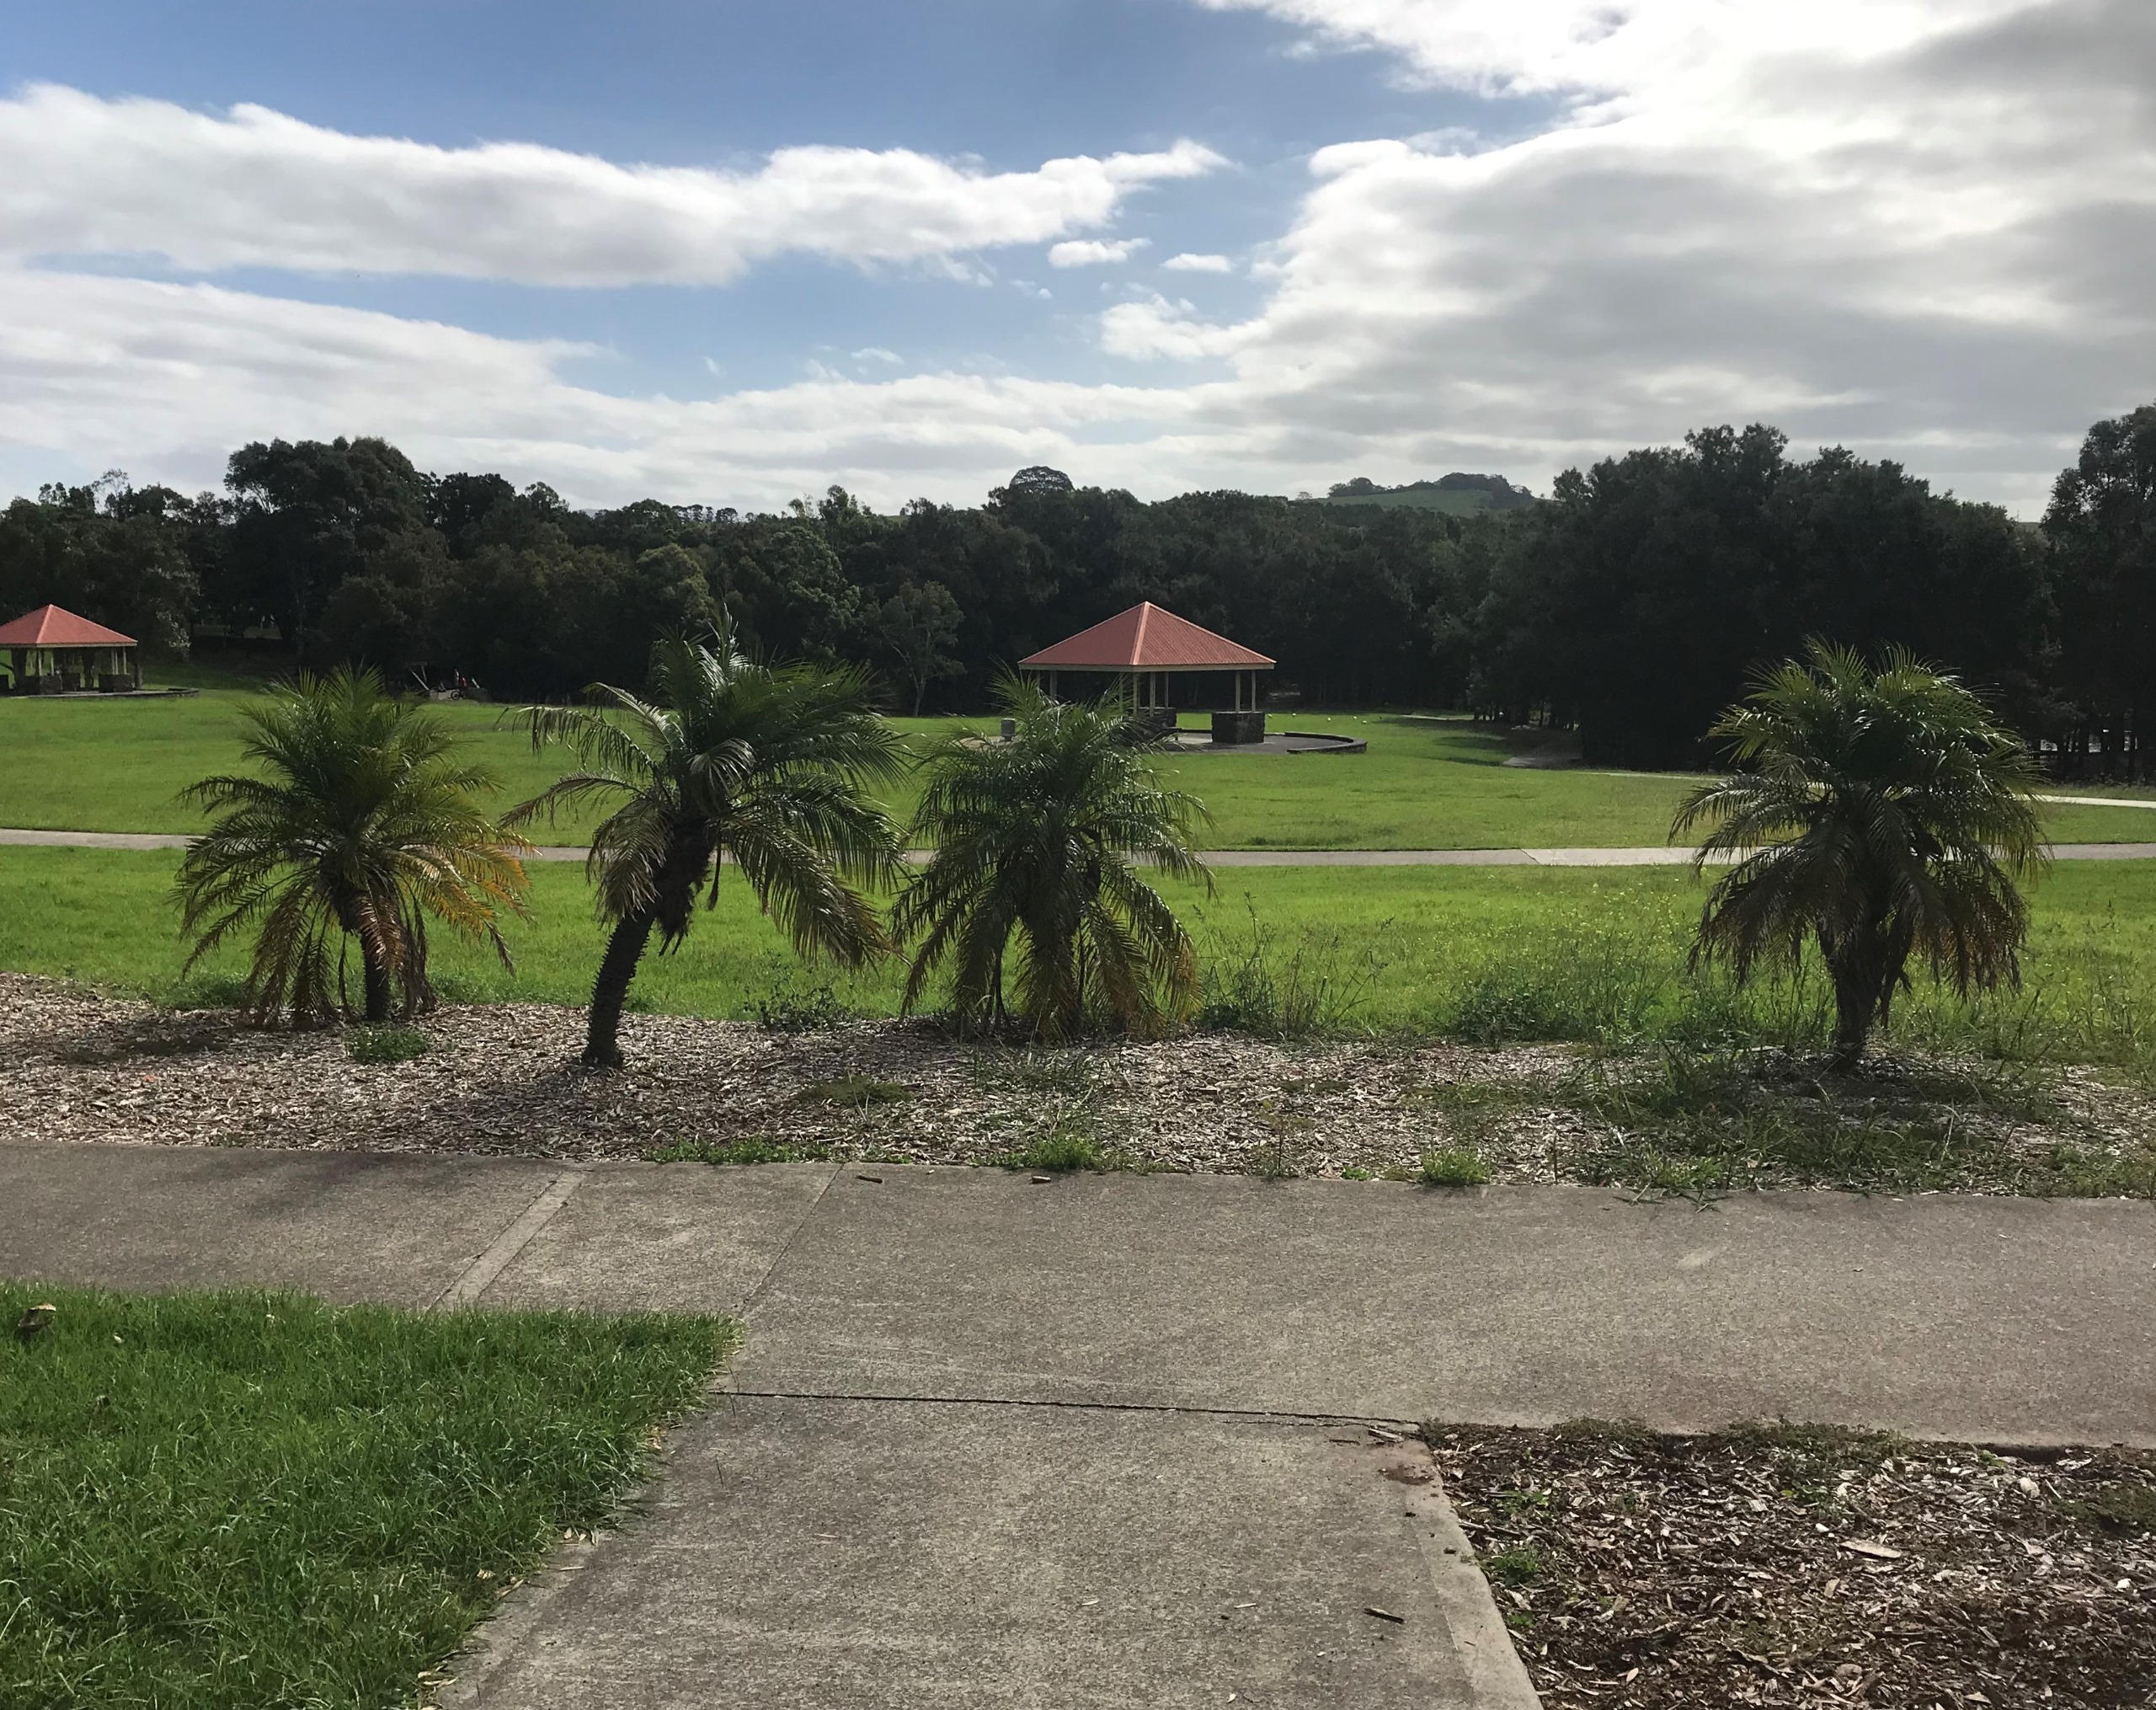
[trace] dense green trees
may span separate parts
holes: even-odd
[[[1005,664],[1141,599],[1151,599],[1278,657],[1278,682],[1315,704],[1465,705],[1488,717],[1577,726],[1593,760],[1643,766],[1705,764],[1707,727],[1760,664],[1789,657],[1812,634],[1870,652],[1899,644],[1961,674],[2065,769],[2145,776],[2156,692],[2156,406],[2095,427],[2039,527],[1934,491],[1900,467],[1832,448],[1798,460],[1774,429],[1718,427],[1565,473],[1545,502],[1492,477],[1462,477],[1393,490],[1348,482],[1337,502],[1203,491],[1150,504],[1034,466],[968,508],[919,500],[878,515],[838,489],[765,516],[647,501],[589,513],[491,473],[424,474],[382,441],[252,444],[232,454],[224,495],[129,489],[122,478],[17,501],[0,517],[0,602],[10,613],[50,598],[168,647],[196,632],[274,633],[302,661],[371,663],[396,684],[464,676],[500,699],[567,700],[594,680],[641,684],[655,633],[699,633],[725,610],[744,640],[787,657],[873,665],[895,708],[980,707]]]
[[[1759,663],[1789,658],[1811,634],[1867,649],[1904,645],[1991,687],[2025,724],[2036,719],[2047,616],[2043,558],[2036,540],[1999,510],[1940,498],[1893,463],[1866,463],[1838,449],[1793,463],[1780,433],[1759,426],[1694,433],[1683,449],[1636,452],[1560,478],[1552,502],[1521,516],[1509,532],[1476,635],[1477,704],[1515,718],[1538,706],[1580,729],[1589,759],[1620,766],[1700,764],[1707,727]]]
[[[2061,688],[2069,708],[2059,733],[2073,763],[2111,774],[2147,779],[2156,760],[2156,738],[2148,728],[2156,712],[2156,405],[2092,428],[2074,466],[2060,475],[2043,526],[2054,555]]]
[[[201,585],[189,550],[204,526],[195,507],[177,493],[164,488],[135,489],[117,471],[86,487],[46,486],[35,500],[17,499],[0,516],[0,621],[51,601],[136,636],[147,649],[167,655],[185,652]]]

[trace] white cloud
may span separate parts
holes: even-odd
[[[1056,243],[1049,249],[1048,258],[1052,266],[1063,269],[1119,263],[1148,246],[1150,241],[1142,238],[1111,241],[1091,240],[1072,240]]]
[[[1764,53],[1853,46],[1860,51],[1885,51],[1922,40],[1945,22],[1972,26],[2022,8],[2022,0],[1195,0],[1209,10],[1264,11],[1334,45],[1385,50],[1399,56],[1413,80],[1500,95],[1548,93],[1625,97],[1666,80],[1728,70],[1731,49]]]
[[[851,357],[857,361],[872,361],[883,364],[894,365],[902,364],[904,359],[896,352],[883,346],[870,345],[851,351]]]
[[[216,484],[230,450],[250,440],[376,433],[394,441],[425,468],[503,470],[518,482],[547,479],[575,503],[616,503],[648,495],[767,508],[837,480],[887,508],[922,494],[970,502],[1026,463],[1056,462],[1125,485],[1142,482],[1163,431],[1190,416],[1194,398],[1176,389],[1089,386],[947,372],[869,383],[824,370],[799,383],[707,400],[614,395],[565,377],[565,366],[604,355],[579,344],[508,339],[368,311],[273,298],[212,286],[0,270],[0,457],[69,477],[76,468],[125,466],[138,480],[165,480],[188,489]]]
[[[1194,177],[1224,163],[1213,152],[1186,140],[1161,152],[1052,159],[1032,172],[989,173],[910,151],[808,147],[780,149],[753,171],[627,164],[520,142],[450,149],[394,138],[350,136],[249,104],[218,116],[146,99],[109,100],[47,84],[0,103],[0,251],[16,256],[155,255],[190,271],[259,266],[304,270],[455,275],[562,286],[724,283],[761,259],[792,251],[858,264],[935,264],[989,247],[1044,242],[1107,223],[1131,190],[1162,180]]]
[[[1156,294],[1116,305],[1104,313],[1100,322],[1102,347],[1112,355],[1142,360],[1159,358],[1187,361],[1228,354],[1262,334],[1262,324],[1220,327],[1196,320],[1194,306],[1186,299],[1171,302]]]
[[[50,460],[74,477],[119,463],[143,478],[213,479],[231,446],[264,436],[384,432],[432,468],[496,468],[594,504],[644,495],[765,505],[838,479],[882,505],[918,494],[968,500],[1030,462],[1151,494],[1209,486],[1289,492],[1356,471],[1393,478],[1460,468],[1497,469],[1542,489],[1556,468],[1716,421],[1779,420],[1804,448],[1834,441],[2031,510],[2089,420],[2156,398],[2156,12],[2145,0],[1636,1],[1598,36],[1590,7],[1264,0],[1270,10],[1392,51],[1419,77],[1556,92],[1556,117],[1524,141],[1479,148],[1457,136],[1359,140],[1320,151],[1293,220],[1251,271],[1269,294],[1248,318],[1221,323],[1162,296],[1115,303],[1097,323],[1108,354],[1160,363],[1154,385],[1091,385],[947,373],[868,382],[829,377],[704,402],[606,393],[580,349],[198,287],[0,269],[0,457]],[[0,232],[13,233],[45,187],[24,188],[0,142]],[[245,223],[216,207],[187,215],[213,232]],[[1484,36],[1455,40],[1431,21],[1473,17]],[[927,162],[961,186],[999,182]],[[760,186],[771,167],[722,183]],[[529,219],[519,190],[504,218]]]
[[[1227,274],[1233,271],[1233,264],[1230,258],[1223,254],[1185,253],[1169,257],[1161,265],[1165,270],[1218,274]]]
[[[1121,305],[1102,319],[1103,343],[1123,355],[1227,356],[1240,408],[1278,426],[1279,443],[1339,446],[1412,468],[1476,456],[1540,483],[1553,468],[1717,420],[1778,419],[1802,445],[1833,440],[1908,461],[1965,490],[2033,506],[2087,422],[2156,393],[2156,303],[2145,287],[2156,241],[2156,8],[2137,0],[1636,0],[1614,8],[1562,0],[1248,0],[1334,37],[1392,47],[1422,76],[1459,83],[1572,91],[1576,102],[1540,136],[1477,152],[1387,140],[1338,145],[1313,158],[1314,187],[1272,258],[1274,294],[1248,322],[1214,327],[1162,303]]]

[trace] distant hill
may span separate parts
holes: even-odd
[[[1461,516],[1518,509],[1537,502],[1535,494],[1498,475],[1452,473],[1433,480],[1422,480],[1396,487],[1381,487],[1362,477],[1332,485],[1324,497],[1310,501],[1336,505],[1381,508],[1397,507],[1428,509]]]

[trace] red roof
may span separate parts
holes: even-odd
[[[1141,670],[1270,669],[1276,661],[1146,601],[1019,661],[1022,668],[1110,671]]]
[[[105,628],[54,605],[47,603],[0,627],[0,648],[46,647],[134,647],[136,639]]]

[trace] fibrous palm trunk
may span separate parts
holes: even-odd
[[[1881,1000],[1900,970],[1892,952],[1885,922],[1869,911],[1865,924],[1837,942],[1822,943],[1835,994],[1836,1018],[1831,1057],[1836,1069],[1844,1071],[1854,1069],[1860,1061],[1872,1029],[1880,1016]]]
[[[582,1059],[586,1066],[600,1068],[620,1067],[622,1059],[616,1039],[625,998],[656,920],[653,911],[643,911],[623,918],[613,928],[595,982],[588,1018],[587,1039]]]
[[[371,1026],[389,1021],[392,986],[388,972],[376,954],[362,950],[365,1021]]]

